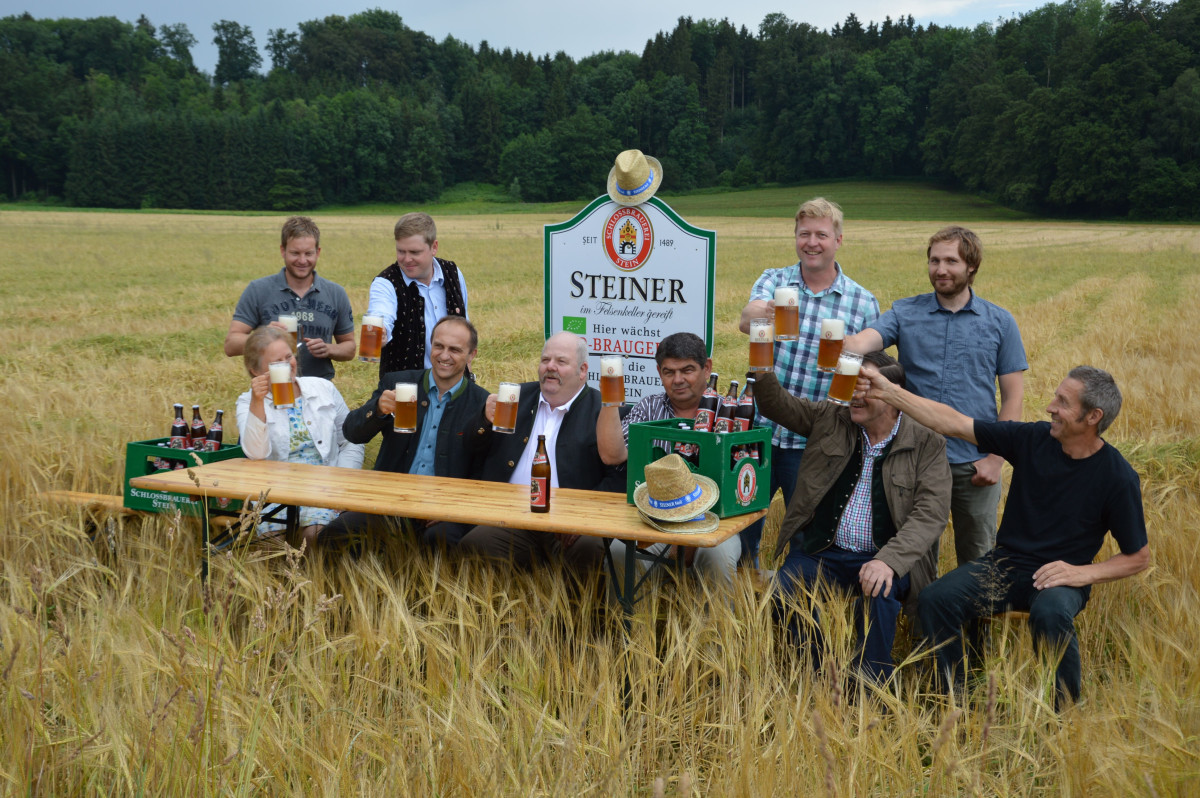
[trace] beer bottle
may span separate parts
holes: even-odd
[[[533,460],[531,471],[530,502],[530,511],[536,513],[548,513],[550,508],[551,469],[545,443],[545,435],[539,435],[537,447]]]
[[[738,405],[738,380],[731,380],[728,392],[721,400],[720,408],[714,426],[713,431],[718,433],[739,431],[735,417]]]
[[[693,430],[700,432],[712,432],[720,400],[717,390],[718,374],[714,372],[710,376],[708,384],[703,392],[693,424]]]
[[[223,438],[223,410],[217,409],[214,421],[208,431],[204,446],[204,451],[209,452],[215,452],[220,450]]]
[[[686,461],[696,466],[699,466],[699,445],[695,443],[684,442],[680,441],[675,443],[674,447],[674,452],[680,455]],[[685,422],[678,422],[679,429],[685,431],[689,430],[689,425]]]
[[[749,376],[746,381],[746,385],[739,399],[736,417],[739,423],[739,431],[747,431],[753,427],[756,407],[754,397],[755,378]]]
[[[191,423],[191,430],[190,435],[191,439],[189,448],[199,451],[203,451],[205,446],[205,441],[207,437],[207,429],[201,417],[199,405],[193,405],[193,417]]]
[[[177,402],[174,406],[175,418],[171,428],[169,444],[169,448],[180,449],[185,449],[189,447],[190,436],[190,432],[183,416],[183,405]]]

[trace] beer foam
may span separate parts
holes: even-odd
[[[776,305],[793,306],[798,306],[799,290],[796,286],[782,286],[775,289],[774,300]]]
[[[840,340],[844,339],[845,329],[845,322],[841,319],[823,319],[821,325],[821,338],[828,340]]]
[[[292,376],[292,370],[291,363],[287,361],[280,361],[269,364],[270,383],[290,383]]]
[[[383,327],[383,320],[382,316],[376,315],[364,315],[362,318],[362,324],[366,326]]]
[[[417,398],[417,385],[413,383],[397,383],[395,390],[396,402],[415,402]]]
[[[515,403],[519,402],[520,392],[520,385],[516,383],[501,383],[498,390],[498,401],[505,403]]]
[[[606,355],[601,358],[601,376],[617,377],[623,376],[623,365],[624,357],[617,355]]]
[[[298,332],[298,320],[295,315],[279,315],[278,321],[283,324],[287,332],[294,334]]]
[[[849,376],[855,376],[859,373],[862,361],[861,357],[857,355],[844,353],[839,356],[836,373]]]
[[[772,320],[764,319],[753,319],[750,324],[750,335],[753,342],[763,343],[774,341],[774,325]]]

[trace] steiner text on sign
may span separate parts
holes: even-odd
[[[602,195],[569,221],[544,227],[545,311],[545,336],[566,330],[586,337],[589,351],[589,385],[599,387],[599,358],[606,353],[625,355],[626,401],[635,402],[645,395],[662,391],[653,359],[660,341],[670,334],[687,331],[701,336],[711,357],[713,328],[713,297],[716,233],[689,225],[658,197],[636,206],[622,206]]]

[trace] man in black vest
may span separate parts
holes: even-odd
[[[760,414],[807,439],[806,453],[800,462],[796,485],[779,532],[776,557],[791,543],[789,554],[779,570],[777,612],[787,618],[792,603],[787,596],[812,595],[821,587],[839,589],[860,597],[865,607],[856,616],[861,646],[860,667],[865,676],[877,682],[886,681],[893,671],[891,651],[902,601],[915,611],[917,594],[937,576],[934,543],[941,537],[949,511],[951,480],[944,438],[881,401],[856,397],[848,408],[825,401],[812,401],[789,394],[772,373],[765,373],[755,386]],[[815,665],[820,662],[822,644],[818,623],[812,623],[813,634],[802,634],[810,625],[792,614],[788,624],[794,640],[808,636]],[[863,356],[896,383],[904,384],[904,370],[893,358],[879,351]]]
[[[395,225],[394,232],[397,260],[374,279],[370,287],[368,313],[382,317],[386,333],[386,341],[381,351],[380,377],[392,371],[431,368],[430,352],[432,328],[444,315],[467,317],[468,294],[465,279],[454,262],[436,258],[438,243],[435,222],[427,213],[416,212],[403,215]]]
[[[385,374],[370,400],[347,416],[343,425],[343,433],[349,442],[365,444],[377,434],[382,434],[383,438],[374,466],[374,470],[466,479],[472,475],[472,460],[464,444],[465,437],[482,412],[488,393],[465,376],[467,368],[476,356],[478,337],[475,328],[466,318],[446,315],[433,327],[431,352],[432,368],[395,371]],[[388,529],[407,526],[404,519],[347,511],[327,525],[323,533],[325,537],[380,533]],[[395,387],[398,382],[415,383],[418,388],[416,433],[394,432]],[[435,528],[449,525],[417,523],[424,531],[427,542],[455,537],[451,531],[439,534]]]

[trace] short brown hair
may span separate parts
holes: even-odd
[[[801,204],[795,216],[795,221],[797,225],[802,218],[809,218],[820,219],[827,218],[831,220],[835,236],[841,236],[844,218],[841,207],[836,203],[828,200],[823,197],[818,197]]]
[[[266,326],[261,326],[252,331],[248,336],[244,344],[243,357],[245,368],[250,376],[254,377],[262,373],[262,357],[267,347],[272,343],[278,340],[290,340],[288,333],[278,327]]]
[[[966,228],[959,226],[948,226],[935,233],[930,239],[927,248],[927,262],[931,254],[932,246],[936,243],[957,241],[959,254],[969,270],[968,283],[973,283],[974,277],[982,261],[982,243],[977,234]]]
[[[906,375],[902,365],[894,358],[881,350],[877,350],[863,354],[863,361],[874,365],[885,378],[901,388],[906,388]]]
[[[319,248],[320,244],[320,231],[316,224],[311,218],[303,216],[293,216],[286,220],[281,231],[281,247],[286,247],[289,241],[305,237],[312,237]]]
[[[416,235],[421,235],[424,239],[426,244],[430,246],[437,240],[436,224],[431,216],[422,212],[413,212],[404,215],[398,220],[394,228],[394,237],[396,241]]]
[[[458,323],[468,331],[470,340],[470,352],[476,352],[478,345],[478,332],[475,326],[466,317],[454,315],[447,315],[439,319],[435,324],[431,332],[431,341],[433,335],[439,327],[446,323]]]

